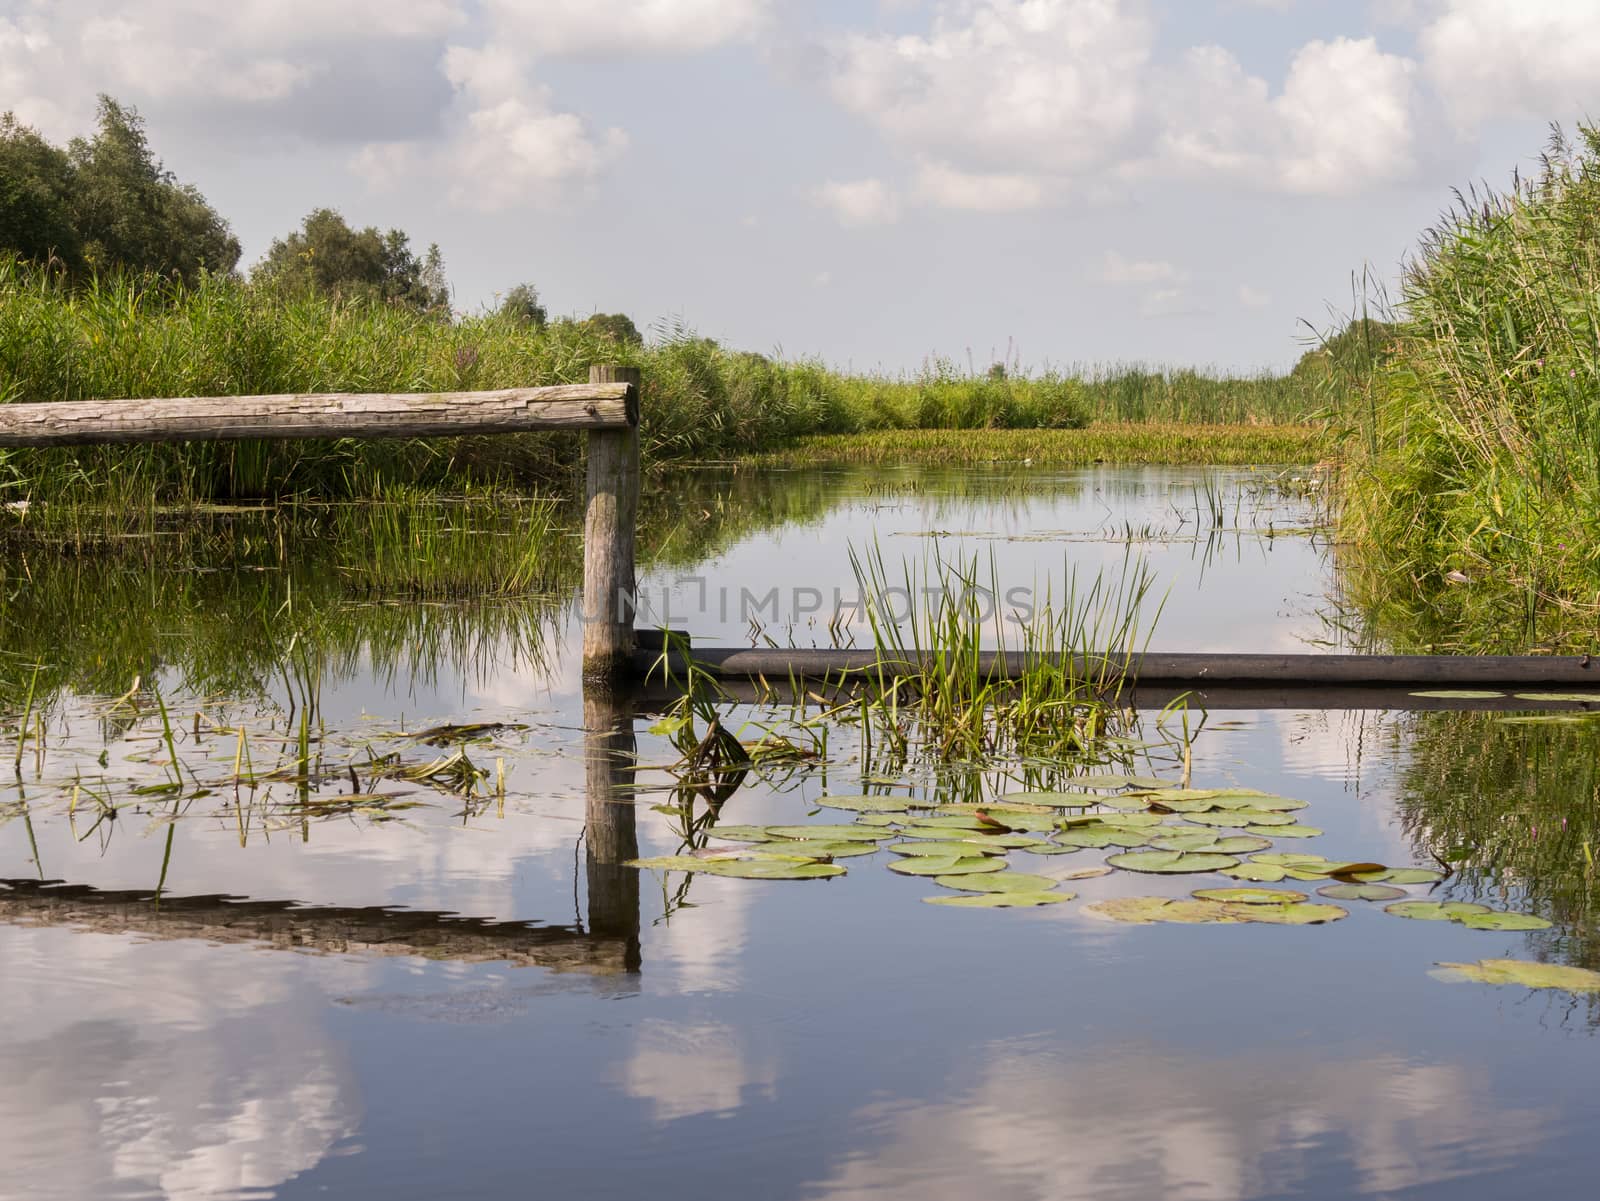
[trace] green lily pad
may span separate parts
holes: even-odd
[[[890,797],[879,795],[865,795],[861,796],[824,796],[814,803],[820,807],[867,813],[903,813],[914,807],[912,799],[908,797]]]
[[[1439,921],[1458,921],[1468,916],[1492,913],[1489,907],[1470,903],[1434,902],[1415,900],[1399,902],[1386,906],[1385,912],[1416,920]]]
[[[949,829],[982,830],[986,824],[974,815],[957,814],[959,815],[919,816],[913,821],[916,827],[926,829]]]
[[[1244,788],[1223,788],[1203,789],[1163,788],[1142,791],[1141,795],[1163,803],[1195,801],[1215,801],[1220,798],[1233,797],[1259,797],[1269,795],[1256,790]]]
[[[1218,888],[1198,890],[1191,894],[1195,899],[1226,904],[1259,905],[1283,905],[1308,901],[1306,895],[1295,891],[1251,888]]]
[[[1048,806],[1054,809],[1081,809],[1090,807],[1098,803],[1097,798],[1087,797],[1081,794],[1072,794],[1056,792],[1020,792],[1001,795],[997,803],[1004,806],[1019,805],[1033,805]]]
[[[999,908],[1030,908],[1066,902],[1076,898],[1073,892],[1016,892],[953,896],[949,895],[922,897],[925,903],[945,906],[994,909]]]
[[[1254,824],[1244,827],[1246,833],[1275,839],[1292,838],[1308,838],[1321,836],[1326,832],[1321,828],[1295,823],[1296,824],[1264,826]]]
[[[1004,802],[982,803],[955,802],[939,805],[935,810],[936,814],[951,816],[975,816],[982,811],[998,817],[1002,814],[1021,815],[1043,815],[1055,819],[1059,816],[1055,807],[1045,805],[1021,802]]]
[[[773,841],[775,837],[766,828],[743,825],[711,826],[707,831],[708,836],[715,839],[747,843],[761,843]]]
[[[906,819],[896,814],[874,813],[865,813],[858,816],[855,820],[855,824],[870,827],[888,827],[898,825],[902,821]]]
[[[1286,872],[1283,867],[1273,865],[1256,863],[1242,863],[1232,868],[1222,869],[1221,873],[1237,879],[1262,883],[1274,883],[1284,880]]]
[[[790,855],[800,854],[813,858],[842,858],[868,856],[876,853],[879,848],[876,844],[862,841],[840,842],[825,840],[788,840],[751,847],[746,857],[757,858],[772,858],[786,853]]]
[[[1083,912],[1098,918],[1133,924],[1171,923],[1182,924],[1236,924],[1244,920],[1243,909],[1201,901],[1176,901],[1162,897],[1118,897],[1085,906]]]
[[[1136,851],[1110,856],[1107,860],[1107,864],[1120,869],[1144,873],[1177,874],[1212,872],[1235,866],[1240,862],[1232,856],[1199,852]]]
[[[1107,876],[1113,874],[1114,868],[1103,866],[1087,867],[1061,873],[1057,878],[1062,881],[1074,881]]]
[[[1086,848],[1104,849],[1112,847],[1135,848],[1145,845],[1148,835],[1143,831],[1120,828],[1071,829],[1057,833],[1055,840],[1059,845]]]
[[[847,874],[843,866],[813,862],[792,862],[769,859],[759,860],[699,859],[687,856],[668,856],[631,860],[628,865],[643,869],[690,872],[734,878],[769,880],[793,880],[829,878]]]
[[[1506,694],[1502,692],[1489,690],[1467,690],[1432,690],[1411,692],[1411,696],[1417,698],[1467,700],[1482,700],[1503,699]]]
[[[1055,889],[1056,881],[1047,876],[1011,871],[997,873],[936,876],[933,882],[945,887],[961,891],[992,893],[999,892],[1047,892]]]
[[[1515,694],[1516,699],[1544,703],[1575,702],[1600,704],[1600,693],[1570,693],[1552,692],[1550,693],[1519,693]]]
[[[1533,915],[1508,912],[1490,912],[1478,914],[1469,914],[1461,919],[1461,924],[1471,929],[1495,931],[1527,931],[1549,929],[1553,923]]]
[[[890,870],[901,874],[917,876],[963,875],[1006,871],[1008,865],[1004,859],[974,855],[962,857],[908,857],[887,864]]]
[[[1140,793],[1125,793],[1112,795],[1102,795],[1092,798],[1101,806],[1113,809],[1135,812],[1145,811],[1149,809],[1149,802],[1145,795]]]
[[[1046,856],[1054,856],[1080,853],[1084,848],[1080,846],[1063,845],[1047,842],[1040,842],[1020,848],[1024,853]]]
[[[1322,924],[1339,920],[1348,916],[1348,911],[1338,906],[1307,902],[1280,906],[1259,906],[1250,908],[1248,920],[1268,924],[1301,925]]]
[[[1357,873],[1354,877],[1357,881],[1372,883],[1386,883],[1396,885],[1414,885],[1435,883],[1443,879],[1443,873],[1432,869],[1410,868],[1392,868],[1384,872]]]
[[[857,841],[874,842],[896,837],[893,830],[867,827],[855,824],[843,825],[818,824],[813,825],[779,826],[768,827],[767,832],[775,839],[831,841]]]
[[[930,840],[890,844],[886,849],[898,855],[910,857],[953,858],[968,857],[976,854],[987,853],[982,845],[973,843],[947,840],[935,841]],[[996,854],[1001,852],[1006,848],[995,848]]]
[[[1287,812],[1300,810],[1308,807],[1308,802],[1286,797],[1251,792],[1225,794],[1216,798],[1213,803],[1216,808],[1236,810],[1243,809],[1276,812]]]
[[[1166,782],[1155,778],[1130,775],[1106,774],[1090,774],[1063,781],[1068,787],[1086,789],[1101,790],[1127,788],[1158,789],[1165,786]]]
[[[1056,828],[1072,829],[1106,827],[1130,829],[1141,829],[1159,827],[1165,823],[1162,815],[1153,813],[1120,811],[1108,814],[1079,814],[1057,819]]]
[[[1532,989],[1552,989],[1575,992],[1600,991],[1600,972],[1570,966],[1504,959],[1493,959],[1469,963],[1439,963],[1439,967],[1446,970],[1447,978],[1499,985],[1518,985]]]
[[[1328,862],[1324,856],[1308,853],[1281,852],[1254,854],[1249,857],[1252,863],[1265,864],[1283,867],[1293,867]]]
[[[1503,716],[1495,719],[1500,724],[1586,724],[1593,720],[1594,715],[1587,713],[1581,715],[1574,713],[1550,713],[1550,714]]]
[[[1188,814],[1187,820],[1194,823],[1220,827],[1239,828],[1250,826],[1289,826],[1296,820],[1287,814],[1274,811],[1254,809],[1234,809]]]
[[[1199,829],[1192,831],[1176,829],[1172,831],[1150,837],[1148,844],[1151,848],[1166,851],[1186,852],[1215,849],[1220,837],[1214,831]],[[1244,849],[1253,850],[1263,849],[1272,844],[1263,840],[1261,845],[1252,845]]]
[[[1339,883],[1318,888],[1318,895],[1340,900],[1360,900],[1373,902],[1390,901],[1406,896],[1405,890],[1382,884]]]

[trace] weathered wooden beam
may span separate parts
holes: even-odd
[[[0,447],[25,447],[125,443],[310,438],[380,438],[509,433],[550,430],[631,431],[639,420],[637,378],[572,385],[490,391],[419,394],[363,394],[319,393],[259,396],[80,401],[0,405]]]
[[[583,613],[583,672],[586,679],[598,681],[619,678],[631,672],[635,638],[633,625],[635,606],[635,534],[640,485],[640,459],[637,427],[630,426],[592,431],[588,438]],[[593,366],[590,377],[592,386],[625,386],[637,392],[641,380],[639,369],[613,366]]]

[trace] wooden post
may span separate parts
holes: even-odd
[[[623,940],[625,970],[632,972],[640,969],[640,870],[624,865],[638,857],[635,800],[637,751],[631,703],[607,687],[585,689],[584,708],[586,788],[586,815],[585,838],[589,934],[596,937]]]
[[[613,680],[629,672],[635,643],[633,623],[635,610],[635,533],[640,483],[639,439],[636,425],[621,429],[592,430],[588,435],[586,516],[584,538],[583,673],[586,680]],[[590,370],[590,384],[627,383],[637,393],[642,378],[638,369],[614,366],[593,366]]]

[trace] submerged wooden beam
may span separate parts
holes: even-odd
[[[0,405],[0,447],[41,447],[90,444],[309,438],[388,438],[507,433],[552,430],[631,431],[639,418],[637,381],[620,381],[492,391],[401,394],[317,393],[257,396],[55,402]]]
[[[1422,689],[1532,687],[1548,689],[1600,688],[1600,658],[1544,656],[1402,656],[1382,655],[1150,653],[1128,657],[1127,683],[1140,685],[1324,687],[1347,686],[1398,686]],[[881,656],[872,650],[693,648],[694,663],[716,677],[730,679],[763,679],[776,685],[789,678],[832,679],[914,675],[918,667],[912,657]],[[1017,652],[980,654],[979,670],[996,678],[1019,677],[1036,658]],[[637,651],[633,661],[639,674],[647,674],[660,657],[659,650]],[[1075,657],[1079,674],[1100,674],[1099,660]],[[672,667],[680,673],[685,663],[675,654]]]

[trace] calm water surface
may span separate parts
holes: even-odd
[[[467,753],[507,777],[505,801],[397,782],[415,808],[297,806],[293,780],[181,802],[138,787],[167,779],[161,718],[70,688],[50,698],[43,758],[30,742],[0,821],[0,1198],[724,1198],[1264,1198],[1588,1196],[1599,1163],[1594,1010],[1568,994],[1441,982],[1435,963],[1507,956],[1597,966],[1585,844],[1595,819],[1595,743],[1587,725],[1504,725],[1491,713],[1217,711],[1195,744],[1195,785],[1230,783],[1301,797],[1323,837],[1284,848],[1404,865],[1459,850],[1464,870],[1434,893],[1543,913],[1556,928],[1533,936],[1398,919],[1357,901],[1348,920],[1315,928],[1119,926],[1083,915],[1084,903],[1118,894],[1183,893],[1223,879],[1116,876],[1073,883],[1081,900],[1037,911],[965,911],[922,904],[937,886],[884,871],[887,853],[848,860],[849,876],[828,882],[767,883],[633,871],[596,861],[596,845],[625,824],[607,797],[591,797],[571,613],[542,609],[535,634],[499,614],[438,606],[446,634],[419,646],[360,634],[360,605],[331,651],[285,648],[286,674],[260,671],[260,648],[236,632],[198,649],[185,627],[160,631],[170,652],[142,665],[167,695],[179,758],[202,784],[232,772],[242,723],[258,770],[295,751],[290,698],[315,695],[328,798],[346,769],[398,749],[410,763],[451,754],[400,737],[440,722],[513,722]],[[685,494],[712,520],[718,504],[758,500],[775,522],[646,577],[646,599],[707,644],[749,642],[751,621],[721,586],[780,596],[757,615],[757,637],[825,646],[832,638],[804,590],[853,592],[847,549],[877,545],[887,561],[980,554],[1009,586],[1119,569],[1132,549],[1156,575],[1161,649],[1293,650],[1336,642],[1333,566],[1302,501],[1265,498],[1250,472],[1100,470],[945,478],[887,471],[708,480]],[[827,769],[750,782],[726,805],[723,821],[756,824],[842,820],[812,813],[815,797],[862,786],[844,734]],[[61,654],[119,666],[122,649],[93,622],[94,573],[62,591]],[[631,813],[640,854],[678,849],[676,818],[649,792]],[[1058,875],[1101,862],[1103,851],[1048,858],[1012,855],[1017,868]],[[648,768],[674,756],[646,718],[637,722],[637,760]],[[1225,498],[1225,521],[1206,515],[1206,489]]]

